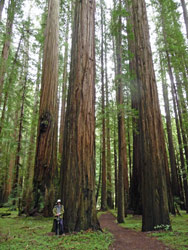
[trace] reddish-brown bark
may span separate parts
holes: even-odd
[[[37,138],[37,143],[35,160],[34,175],[34,193],[35,207],[39,210],[40,199],[44,201],[44,215],[48,216],[52,214],[53,202],[54,202],[52,192],[53,194],[53,185],[52,184],[54,176],[57,163],[57,98],[58,76],[58,47],[59,25],[59,0],[49,0],[48,5],[48,13],[46,29],[45,34],[45,39],[43,59],[42,74],[41,92],[39,114],[39,118]]]
[[[142,196],[143,214],[142,229],[143,231],[154,230],[155,226],[163,224],[165,225],[170,224],[168,205],[166,177],[165,171],[168,166],[165,144],[164,134],[163,130],[158,97],[151,50],[149,38],[149,30],[146,11],[146,5],[144,0],[132,0],[133,25],[133,29],[135,45],[135,52],[134,56],[136,61],[136,76],[139,100],[139,125],[141,149],[142,180]]]
[[[71,64],[68,95],[65,122],[64,134],[63,153],[61,171],[61,190],[63,203],[65,208],[64,219],[65,231],[76,231],[85,230],[89,228],[95,229],[99,228],[96,212],[95,187],[95,84],[95,42],[94,30],[95,24],[94,20],[95,10],[95,1],[84,0],[75,2],[75,14],[73,30],[72,45]]]

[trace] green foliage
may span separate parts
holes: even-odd
[[[110,233],[106,233],[89,231],[84,231],[77,233],[69,234],[65,236],[55,236],[51,231],[53,218],[33,217],[29,217],[25,218],[21,217],[17,217],[14,211],[11,216],[7,217],[3,217],[0,221],[0,249],[3,250],[9,249],[13,250],[28,249],[34,250],[53,249],[66,249],[89,250],[107,250],[112,241],[112,236]],[[0,209],[0,212],[7,212],[4,210]]]
[[[171,227],[172,226],[168,225],[160,224],[162,225],[158,225],[153,228],[156,230],[163,230],[167,231],[171,229]]]

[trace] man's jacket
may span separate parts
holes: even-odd
[[[54,205],[56,206],[53,208],[53,215],[57,218],[56,214],[57,215],[58,214],[58,210],[61,210],[59,211],[60,215],[60,217],[62,220],[64,211],[64,206],[62,205],[60,205],[60,209],[58,209],[58,205]]]

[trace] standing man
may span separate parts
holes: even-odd
[[[53,210],[53,214],[55,217],[55,232],[57,236],[58,233],[58,231],[61,236],[61,234],[65,235],[64,234],[63,219],[64,207],[61,203],[61,200],[59,199],[58,198],[57,203],[54,207]]]

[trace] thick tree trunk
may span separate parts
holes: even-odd
[[[61,169],[61,186],[62,198],[65,209],[64,218],[65,232],[87,230],[88,228],[99,229],[99,226],[96,214],[95,183],[95,88],[94,84],[95,80],[95,41],[94,30],[95,24],[94,20],[95,10],[95,1],[84,0],[80,1],[76,1],[74,25],[73,30],[71,64],[69,85],[65,123],[63,150],[62,164]]]
[[[59,25],[59,0],[49,0],[48,5],[48,11],[47,24],[45,34],[45,39],[43,61],[42,72],[41,95],[40,99],[39,118],[37,140],[37,144],[35,160],[34,177],[34,194],[35,208],[40,209],[39,205],[42,199],[44,202],[44,208],[43,212],[46,217],[52,214],[53,203],[54,201],[53,192],[53,182],[57,161],[57,154],[56,150],[57,146],[57,127],[57,98],[58,76],[58,47]]]
[[[140,138],[139,123],[138,116],[137,118],[135,113],[135,118],[134,116],[132,120],[133,132],[133,166],[132,177],[130,183],[130,208],[133,209],[134,213],[137,214],[142,214],[142,207],[141,186],[141,167],[142,169],[141,162],[141,145]],[[139,104],[138,106],[139,100],[139,96],[136,75],[136,63],[135,54],[136,45],[132,34],[133,30],[132,10],[132,9],[128,0],[125,1],[126,7],[128,11],[130,14],[130,16],[127,16],[127,20],[128,40],[128,46],[129,50],[131,53],[129,60],[130,75],[131,81],[131,97],[132,107],[135,112],[138,112]]]
[[[145,0],[132,0],[135,47],[136,45],[135,53],[136,67],[137,69],[136,74],[139,93],[139,117],[140,137],[142,148],[141,147],[142,175],[142,199],[143,211],[142,230],[145,231],[154,230],[156,225],[170,225],[168,205],[167,190],[165,170],[168,166],[165,144],[164,132],[163,130],[156,84],[149,38],[149,30],[147,18]]]

